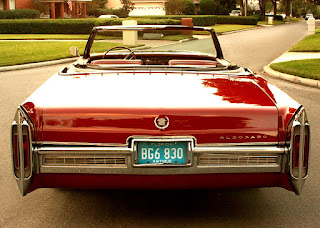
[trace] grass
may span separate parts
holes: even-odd
[[[190,38],[190,36],[188,35],[167,35],[163,37],[162,36],[161,40],[165,40],[178,41],[184,39]]]
[[[69,48],[72,46],[76,46],[79,48],[79,52],[83,53],[86,43],[81,41],[76,42],[72,41],[61,42],[47,41],[36,42],[32,41],[20,41],[16,42],[0,42],[0,48],[1,52],[0,59],[0,66],[5,66],[22,64],[29,63],[46,61],[72,57],[69,52]],[[97,48],[96,46],[96,50],[104,51],[110,48],[116,46],[121,45],[117,43],[106,43],[101,42]]]
[[[277,20],[273,20],[273,25],[278,25],[283,24],[287,22],[286,19],[283,19],[283,21]],[[263,21],[258,21],[258,25],[269,25],[268,23],[268,19],[267,19]],[[300,18],[290,18],[290,22],[297,22],[303,20]]]
[[[290,49],[291,52],[320,52],[320,29],[319,27],[316,31],[316,34],[307,36],[301,41]]]
[[[69,34],[71,35],[65,34],[0,34],[0,40],[45,40],[49,39],[56,40],[87,40],[89,36],[90,35],[82,34]],[[187,35],[168,35],[160,39],[165,40],[180,41],[178,40],[184,39],[190,37]],[[122,37],[105,36],[101,36],[97,35],[95,39],[101,40],[108,39],[108,40],[115,39],[122,39]]]
[[[49,39],[58,40],[87,40],[89,36],[88,34],[0,34],[0,40],[45,40]],[[217,33],[220,33],[232,31],[245,29],[257,27],[254,25],[243,25],[227,24],[219,25],[221,24],[210,27],[214,28]],[[188,35],[167,35],[160,39],[164,40],[168,40],[177,41],[179,40],[188,38]],[[94,39],[100,39],[98,40],[107,39],[121,39],[120,37],[104,36],[99,36],[99,35]],[[205,32],[194,32],[195,35],[208,34]]]
[[[272,69],[280,72],[298,76],[306,78],[317,79],[315,80],[320,80],[320,59],[309,59],[305,60],[297,60],[285,62],[275,63],[271,64],[270,66]]]
[[[255,25],[246,25],[228,24],[217,24],[219,25],[209,26],[210,27],[214,28],[214,29],[217,34],[221,34],[221,33],[233,31],[246,29],[251,28],[258,27]],[[195,35],[204,35],[209,33],[207,32],[197,31],[197,32],[192,33]]]
[[[89,36],[90,35],[84,34],[41,34],[0,34],[0,40],[43,40],[47,39],[66,40],[87,40]]]

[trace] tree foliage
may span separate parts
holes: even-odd
[[[184,0],[168,0],[170,1],[166,2],[165,9],[166,7],[166,14],[173,15],[178,15],[183,14],[186,8],[186,1]]]
[[[218,2],[217,0],[200,0],[200,4],[199,4],[200,6],[201,14],[207,15],[211,15],[215,14],[217,8]]]
[[[195,7],[195,3],[194,5],[193,1],[189,0],[184,0],[185,2],[185,8],[182,12],[183,14],[188,15],[194,15],[196,10]]]
[[[232,10],[236,8],[236,6],[237,0],[200,0],[200,6],[201,14],[205,14],[210,15],[210,14],[221,15],[228,15]]]
[[[134,3],[131,2],[131,0],[120,0],[122,5],[122,9],[126,12],[127,12],[127,15],[129,15],[130,11],[132,11],[134,8]]]
[[[108,0],[92,0],[91,2],[87,2],[87,11],[88,15],[93,15],[93,12],[97,9],[105,9],[106,7],[106,3],[107,5]]]

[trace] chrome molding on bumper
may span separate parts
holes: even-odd
[[[284,166],[286,160],[285,157],[288,151],[287,147],[277,147],[277,145],[267,146],[263,145],[241,146],[197,146],[192,146],[191,157],[191,164],[187,166],[171,167],[167,165],[166,167],[156,166],[135,166],[133,157],[136,152],[132,147],[96,146],[54,146],[49,146],[43,145],[35,149],[37,173],[71,173],[94,174],[129,174],[152,175],[192,174],[229,173],[283,172],[285,171]]]

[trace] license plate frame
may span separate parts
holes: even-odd
[[[133,161],[132,162],[133,166],[138,167],[174,167],[191,166],[192,164],[193,157],[192,156],[192,152],[194,145],[194,139],[192,138],[134,138],[136,139],[132,139],[133,157]],[[161,143],[165,148],[169,143],[169,148],[173,148],[175,147],[171,145],[173,144],[178,145],[185,145],[185,151],[184,156],[185,162],[181,163],[176,163],[172,162],[172,163],[161,162],[149,163],[141,162],[140,157],[141,160],[141,156],[139,157],[139,145],[144,145],[147,143],[153,146],[159,145],[161,148]],[[163,153],[163,150],[158,152]]]

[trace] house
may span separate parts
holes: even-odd
[[[32,9],[34,8],[33,3],[34,2],[47,4],[49,11],[50,12],[46,12],[46,13],[50,14],[50,18],[55,19],[55,18],[74,17],[85,17],[87,13],[86,10],[86,6],[87,2],[91,2],[93,0],[37,0],[0,0],[0,10],[7,10],[22,9],[29,8],[27,9]]]
[[[134,8],[129,14],[129,16],[136,16],[155,15],[166,15],[165,7],[165,3],[169,0],[131,0],[132,3],[134,3]],[[116,9],[117,8],[121,8],[122,6],[120,0],[109,0],[106,6],[108,8]],[[199,5],[199,0],[193,0],[196,6]]]

